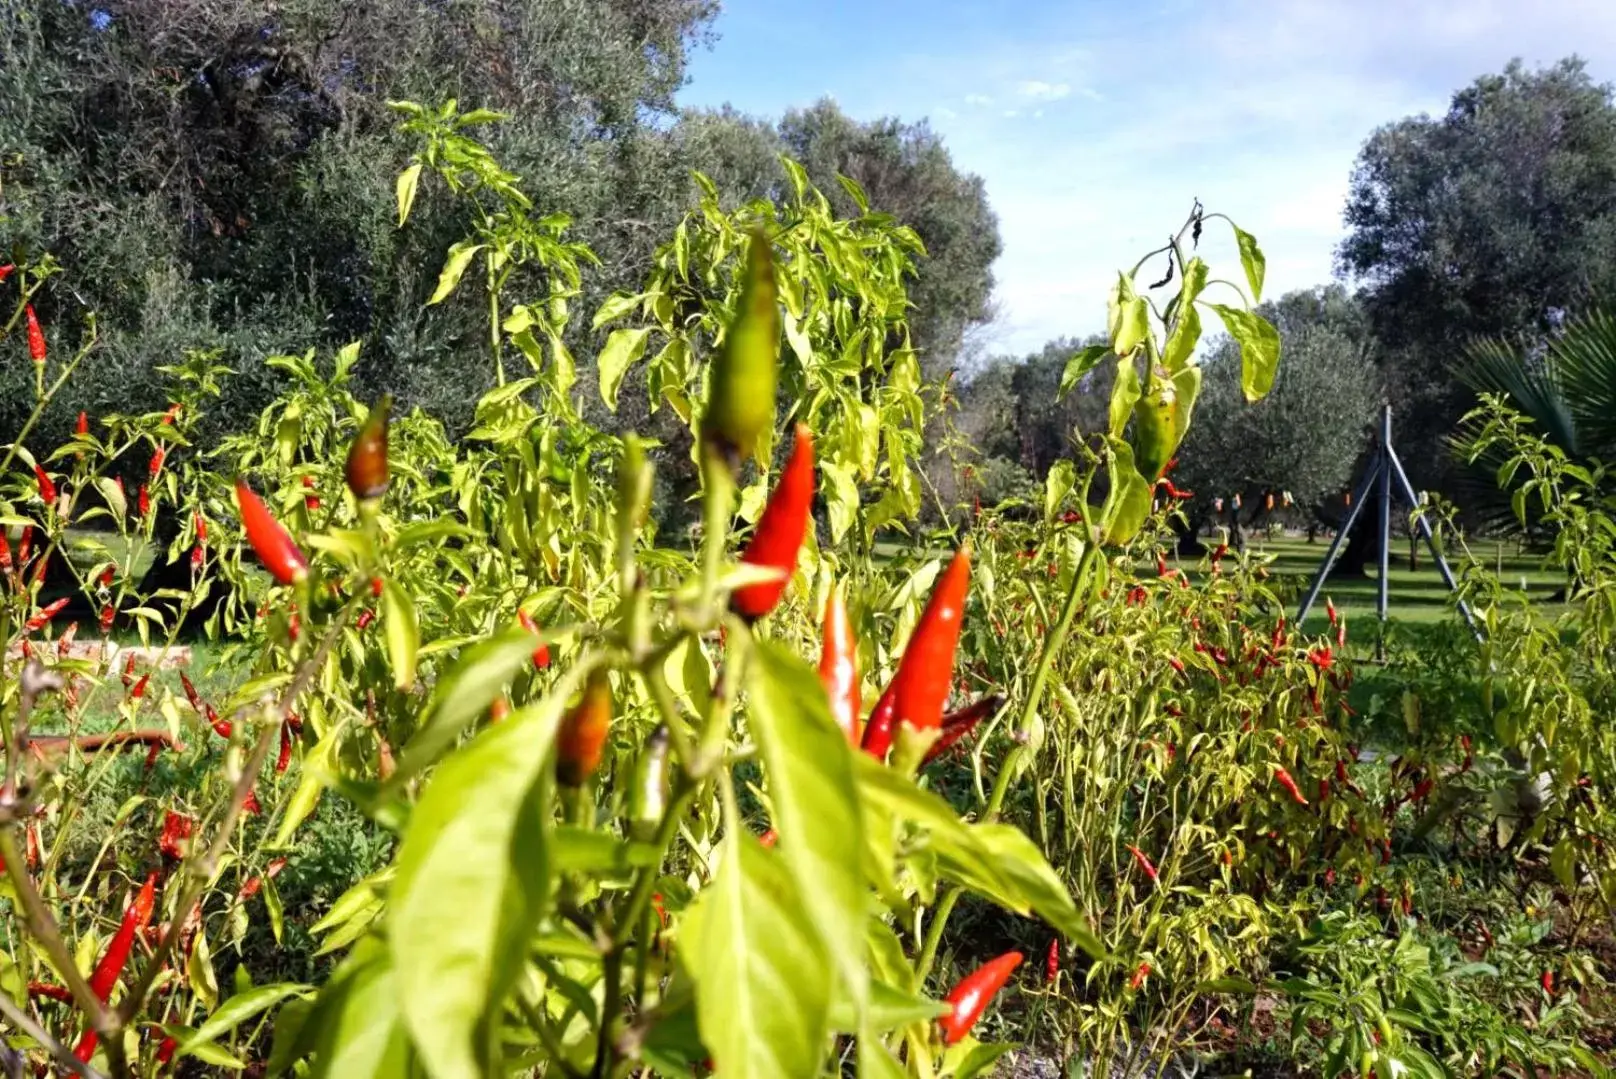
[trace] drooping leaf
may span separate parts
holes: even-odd
[[[1118,358],[1117,376],[1113,385],[1108,414],[1111,438],[1120,439],[1125,431],[1127,422],[1133,411],[1141,393],[1139,378],[1135,361],[1131,358]]]
[[[383,620],[389,661],[393,670],[395,687],[401,690],[410,689],[415,684],[419,636],[419,632],[414,605],[409,596],[396,581],[389,579],[384,582],[382,598]]]
[[[610,334],[597,359],[601,395],[608,408],[615,412],[620,386],[629,368],[643,355],[650,331],[648,327],[617,329]]]
[[[490,1033],[523,960],[523,944],[538,927],[549,893],[548,828],[552,782],[550,764],[555,737],[566,703],[591,665],[582,663],[569,672],[540,703],[521,709],[482,732],[439,765],[414,811],[400,849],[390,899],[389,944],[396,975],[399,1006],[414,1045],[436,1079],[478,1079],[499,1069],[489,1057]]]
[[[1109,323],[1111,336],[1110,350],[1121,359],[1129,358],[1145,341],[1150,332],[1149,323],[1149,310],[1144,297],[1137,295],[1131,281],[1126,274],[1119,274],[1119,281],[1113,293]]]
[[[852,768],[854,750],[830,714],[824,688],[813,668],[776,642],[759,641],[749,669],[749,720],[764,761],[781,854],[824,944],[854,1000],[862,1000],[867,977],[864,952],[865,890],[859,862],[863,825]]]
[[[1255,313],[1227,305],[1209,304],[1222,320],[1225,327],[1240,348],[1242,363],[1241,386],[1247,401],[1254,403],[1266,395],[1272,387],[1278,366],[1280,354],[1280,340],[1277,329],[1265,319]]]
[[[1135,465],[1131,447],[1120,440],[1112,440],[1108,469],[1111,485],[1102,513],[1102,541],[1108,545],[1122,545],[1132,540],[1150,514],[1152,488],[1149,480],[1140,475]]]
[[[405,746],[392,780],[395,784],[426,767],[445,751],[472,720],[483,713],[530,658],[534,648],[533,636],[517,625],[466,649],[453,669],[439,678],[415,736]]]
[[[428,306],[435,305],[449,296],[455,288],[475,255],[487,246],[483,244],[474,244],[467,241],[461,241],[450,248],[445,264],[440,272],[439,279],[433,294],[427,302]]]
[[[1110,351],[1108,345],[1092,345],[1081,350],[1070,358],[1063,369],[1058,390],[1058,399],[1063,399],[1082,379],[1099,365]]]
[[[176,1056],[194,1055],[199,1046],[214,1042],[220,1037],[291,996],[306,997],[313,996],[313,987],[292,983],[279,983],[259,987],[237,994],[224,1002],[187,1040],[177,1047]]]
[[[311,1053],[310,1079],[396,1079],[410,1074],[413,1053],[400,1015],[397,981],[385,948],[374,936],[361,940],[323,988],[310,1011],[282,1009],[295,1024],[284,1037],[278,1028],[269,1073],[281,1074],[297,1060]]]
[[[396,181],[396,197],[398,213],[398,226],[402,227],[406,222],[416,198],[422,167],[421,163],[417,162],[405,168],[399,175]]]
[[[764,849],[749,832],[738,830],[722,846],[717,874],[686,914],[681,929],[681,952],[686,968],[697,985],[697,1018],[702,1041],[710,1052],[718,1074],[737,1079],[816,1079],[828,1045],[831,966],[816,930],[784,864],[783,857]]]
[[[1252,304],[1260,303],[1266,270],[1266,259],[1255,237],[1231,223],[1236,239],[1242,265],[1251,293]]]

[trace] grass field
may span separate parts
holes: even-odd
[[[1452,617],[1448,589],[1423,543],[1419,549],[1418,570],[1409,570],[1407,541],[1394,541],[1389,578],[1389,618],[1406,623],[1427,623]],[[1474,544],[1470,553],[1510,586],[1524,587],[1529,595],[1546,603],[1564,584],[1564,577],[1543,568],[1541,555],[1520,549],[1513,542],[1489,540]],[[1310,544],[1304,537],[1262,538],[1250,545],[1254,552],[1275,557],[1270,570],[1295,588],[1293,607],[1298,603],[1329,548],[1326,537]],[[1325,620],[1323,600],[1327,595],[1350,619],[1361,624],[1375,617],[1378,591],[1378,570],[1373,564],[1364,578],[1335,578],[1327,581],[1304,629],[1315,632]],[[1457,576],[1463,574],[1463,552],[1449,554],[1449,564]]]

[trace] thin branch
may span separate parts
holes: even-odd
[[[26,1034],[40,1045],[46,1048],[61,1065],[84,1079],[106,1079],[87,1064],[80,1061],[4,993],[0,993],[0,1012]]]

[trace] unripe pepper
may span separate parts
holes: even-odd
[[[388,421],[392,400],[390,395],[383,395],[371,409],[349,449],[345,465],[345,476],[348,486],[358,501],[365,502],[381,498],[387,490],[390,478],[388,456]]]
[[[89,979],[89,988],[103,1004],[107,1002],[127,962],[137,936],[151,920],[155,901],[156,872],[151,872],[134,900],[126,909],[119,927]],[[75,1057],[82,1062],[88,1062],[94,1053],[99,1038],[93,1029],[86,1029],[75,1049]]]
[[[559,782],[568,787],[581,786],[598,768],[609,729],[612,710],[611,690],[605,669],[596,668],[590,675],[580,699],[563,717],[557,737],[557,774]]]
[[[1020,951],[1012,951],[990,961],[962,979],[945,1000],[952,1008],[940,1021],[944,1044],[952,1045],[963,1039],[979,1018],[992,998],[1006,983],[1025,958]]]
[[[629,810],[631,837],[643,840],[651,838],[655,833],[665,813],[669,791],[668,759],[671,737],[666,724],[659,724],[647,739],[635,766],[632,785],[629,794]]]
[[[857,644],[841,589],[833,588],[827,602],[823,620],[822,651],[818,671],[820,679],[826,690],[832,717],[853,745],[859,742],[860,684],[857,662]]]
[[[760,435],[771,425],[775,404],[780,323],[771,243],[761,231],[755,231],[750,238],[736,317],[729,327],[710,374],[710,395],[702,421],[702,438],[732,461],[752,455]]]
[[[804,424],[797,424],[793,451],[759,519],[753,535],[741,559],[744,563],[778,569],[783,575],[778,579],[745,586],[736,590],[730,597],[730,607],[747,620],[760,618],[774,608],[783,593],[796,566],[799,551],[806,533],[814,491],[812,435]]]
[[[33,307],[30,303],[25,306],[26,330],[29,353],[31,360],[37,364],[46,362],[47,350],[44,334]]]
[[[308,573],[307,561],[288,533],[272,516],[262,501],[243,479],[237,479],[235,486],[242,522],[247,539],[266,568],[284,586],[304,581]]]
[[[949,691],[969,580],[970,554],[968,547],[961,547],[935,587],[906,648],[893,681],[893,726],[903,722],[923,732],[941,726],[943,706]]]

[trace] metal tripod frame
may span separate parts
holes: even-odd
[[[1389,598],[1390,525],[1393,483],[1414,511],[1415,522],[1446,585],[1456,594],[1458,586],[1452,571],[1438,548],[1433,531],[1392,445],[1391,430],[1391,407],[1384,408],[1376,445],[1367,468],[1353,495],[1346,519],[1338,530],[1302,602],[1296,618],[1297,626],[1301,625],[1314,605],[1326,579],[1372,491],[1377,493],[1380,541],[1377,611],[1383,627],[1388,618]],[[1479,641],[1482,634],[1468,605],[1461,599],[1456,606]]]

